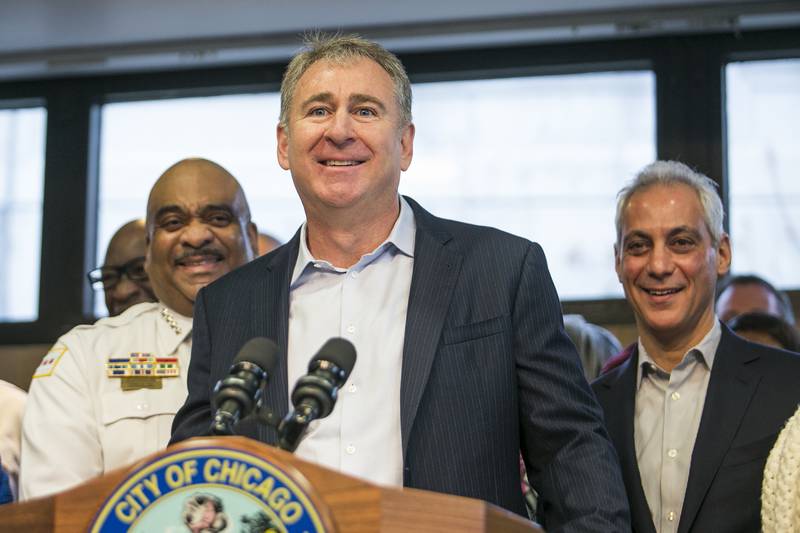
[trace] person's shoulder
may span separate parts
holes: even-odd
[[[146,302],[132,306],[119,315],[111,317],[104,317],[91,324],[78,325],[60,337],[45,357],[45,360],[53,358],[53,354],[61,354],[59,357],[69,353],[71,357],[78,357],[85,352],[95,353],[98,346],[106,343],[121,336],[127,336],[137,325],[150,324],[159,313],[160,304],[156,302]]]
[[[761,367],[766,368],[791,368],[800,366],[800,354],[779,348],[754,342],[738,335],[723,324],[722,327],[722,335],[718,351],[728,350],[734,352],[742,361],[746,363],[752,360],[758,360]],[[724,352],[720,356],[727,356]]]
[[[576,314],[564,314],[563,317],[565,329],[570,337],[577,346],[583,345],[587,345],[589,349],[595,349],[604,353],[603,362],[620,353],[622,349],[618,339],[608,330],[601,326],[586,321],[582,315]]]
[[[616,367],[606,372],[601,374],[595,379],[589,384],[595,391],[602,390],[617,381],[622,372],[621,367]]]
[[[718,357],[735,356],[737,363],[733,370],[725,373],[729,385],[722,389],[729,394],[741,394],[740,385],[742,381],[758,384],[754,391],[759,395],[751,403],[751,409],[756,417],[762,417],[766,420],[773,420],[777,413],[781,413],[777,418],[781,423],[793,413],[800,402],[800,387],[797,380],[800,375],[800,354],[769,346],[759,344],[737,336],[735,346],[735,353],[720,353]],[[717,362],[715,358],[712,375],[717,367]]]
[[[800,376],[800,354],[777,348],[756,343],[731,333],[731,337],[726,343],[726,352],[718,352],[718,357],[735,357],[738,368],[752,376],[757,376],[760,381],[759,389],[766,391],[772,397],[776,398],[780,397],[794,405],[800,401],[800,386],[798,386],[798,376]],[[718,364],[715,359],[712,375]]]
[[[621,366],[629,359],[633,356],[637,346],[637,342],[633,342],[618,353],[610,358],[603,366],[600,372],[601,376],[611,373],[615,369]]]
[[[758,344],[745,339],[741,339],[752,353],[759,356],[762,361],[762,364],[765,368],[770,369],[778,373],[782,373],[787,369],[793,369],[797,372],[800,372],[800,354],[782,349],[774,347]],[[794,374],[796,378],[800,374]],[[800,385],[797,389],[800,390]]]
[[[626,347],[620,352],[608,360],[601,371],[600,375],[596,379],[591,382],[591,387],[597,392],[607,389],[618,382],[622,376],[628,369],[630,364],[636,364],[632,361],[636,359],[636,351],[637,343],[632,343]]]
[[[452,238],[457,243],[471,250],[476,250],[483,246],[488,247],[498,247],[513,250],[527,251],[531,246],[540,249],[539,245],[525,238],[494,227],[480,225],[439,217],[427,211],[415,201],[409,197],[405,197],[413,209],[418,230],[442,234]]]
[[[455,238],[466,238],[472,240],[492,242],[525,247],[529,246],[532,242],[527,239],[494,227],[475,224],[430,215],[433,222],[443,228]]]
[[[155,335],[154,326],[160,315],[160,304],[156,302],[147,302],[132,306],[119,315],[100,319],[92,324],[79,325],[62,335],[43,357],[32,378],[38,382],[42,378],[58,376],[65,380],[71,379],[80,374],[104,372],[106,358],[119,348],[129,345],[131,338],[149,338]]]
[[[148,318],[149,317],[158,315],[160,304],[156,302],[144,302],[135,305],[127,309],[119,315],[115,316],[101,318],[92,324],[84,324],[76,326],[61,338],[62,341],[68,339],[73,336],[94,336],[114,332]]]
[[[24,390],[13,384],[2,380],[0,380],[0,401],[6,410],[10,403],[11,405],[24,404],[27,394]]]

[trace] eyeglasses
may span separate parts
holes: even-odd
[[[146,281],[148,277],[144,267],[145,257],[137,257],[120,266],[102,266],[87,273],[87,277],[93,289],[98,290],[105,290],[110,289],[116,286],[124,275],[130,280],[135,282]]]

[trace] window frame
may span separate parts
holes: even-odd
[[[100,109],[104,103],[274,91],[278,90],[285,65],[285,61],[231,66],[66,77],[0,82],[0,106],[22,101],[44,102],[47,112],[39,304],[39,316],[35,322],[0,323],[0,345],[50,343],[76,324],[93,321],[93,294],[84,273],[95,266],[96,251]],[[732,61],[800,57],[800,32],[795,28],[786,29],[600,40],[406,53],[399,54],[413,83],[648,69],[654,71],[656,91],[656,152],[659,159],[680,159],[717,180],[727,212],[725,105],[725,66]],[[624,299],[563,301],[564,312],[583,314],[589,321],[605,325],[633,324],[633,315]],[[796,310],[800,305],[800,289],[788,291]]]

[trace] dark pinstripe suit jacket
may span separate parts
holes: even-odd
[[[800,357],[788,352],[752,343],[737,336],[722,323],[722,335],[714,360],[700,424],[691,459],[689,477],[677,532],[715,533],[756,532],[760,530],[760,500],[762,476],[767,457],[784,423],[794,412],[800,400]],[[656,531],[642,486],[634,445],[634,417],[638,348],[634,344],[631,357],[618,367],[594,381],[592,385],[604,410],[609,432],[619,453],[631,510],[632,530],[637,533],[652,533]]]
[[[414,264],[406,324],[401,379],[401,423],[405,486],[480,498],[524,515],[525,509],[519,484],[518,453],[522,449],[532,483],[540,494],[544,521],[549,531],[615,531],[628,529],[628,512],[618,462],[603,425],[600,410],[582,374],[578,356],[563,330],[559,303],[540,246],[501,231],[435,218],[410,199],[417,225]],[[225,375],[237,350],[253,336],[267,336],[286,348],[288,331],[289,283],[298,252],[298,234],[288,244],[227,275],[200,292],[195,304],[192,358],[188,378],[190,395],[174,421],[172,442],[207,433],[211,418],[209,399],[215,382]],[[282,359],[269,384],[266,403],[282,416],[289,406],[286,362]],[[275,430],[246,421],[239,426],[239,433],[270,443],[276,442]]]

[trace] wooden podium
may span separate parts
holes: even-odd
[[[268,501],[274,507],[266,511],[272,516],[283,506],[283,516],[294,520],[301,503],[290,509],[286,495],[293,489],[321,531],[344,533],[413,531],[439,533],[446,531],[473,532],[489,531],[514,532],[543,532],[536,524],[483,501],[413,489],[384,488],[304,461],[291,454],[256,441],[240,437],[221,437],[192,439],[152,455],[127,468],[118,469],[57,495],[17,504],[0,506],[0,531],[49,532],[126,531],[127,527],[117,526],[98,530],[97,521],[104,518],[131,520],[130,527],[136,531],[166,530],[168,526],[157,521],[159,516],[156,506],[169,499],[186,501],[187,496],[214,489],[216,482],[224,478],[231,483],[222,490],[238,490],[246,501],[257,500],[264,507]],[[290,489],[281,489],[258,471],[262,467],[277,473],[279,485],[282,479]],[[174,532],[174,521],[184,515],[173,513],[169,515]],[[240,531],[234,523],[227,531]],[[145,518],[149,518],[149,526],[141,525]]]

